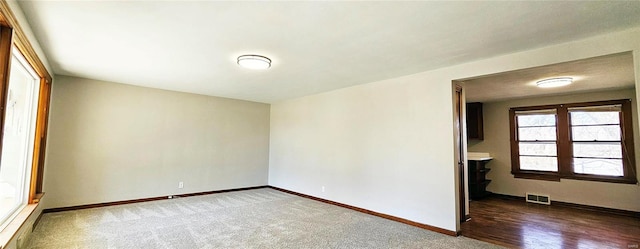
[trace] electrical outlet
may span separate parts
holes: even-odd
[[[325,186],[322,186],[322,191],[324,194],[325,190]]]
[[[183,188],[184,187],[184,183],[182,181],[178,183],[178,188]]]

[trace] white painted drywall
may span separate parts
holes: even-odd
[[[454,218],[451,213],[440,210],[455,210],[452,160],[453,156],[452,132],[452,123],[452,119],[432,119],[431,117],[451,117],[451,84],[422,84],[419,77],[407,77],[397,82],[391,81],[316,95],[272,105],[270,178],[270,184],[280,187],[383,213],[390,214],[413,220],[423,220],[432,215],[437,219],[429,224],[443,227]],[[431,91],[442,93],[425,99],[424,94]]]
[[[524,197],[526,192],[551,195],[552,201],[559,201],[634,211],[640,211],[640,187],[635,184],[623,184],[563,179],[559,182],[524,179],[515,179],[511,173],[509,117],[509,108],[514,107],[584,102],[620,99],[633,99],[633,115],[635,155],[640,155],[640,132],[638,128],[638,118],[636,104],[635,90],[622,90],[539,98],[533,98],[496,102],[483,103],[484,125],[484,140],[474,144],[469,143],[468,151],[474,151],[489,152],[494,158],[488,165],[492,170],[486,176],[493,181],[487,186],[489,191],[497,193]],[[636,165],[640,165],[640,158],[636,157]]]
[[[266,185],[268,172],[269,128],[269,105],[267,104],[161,90],[65,76],[57,76],[52,98],[47,160],[44,180],[45,208],[61,207],[177,194]],[[177,188],[180,181],[184,182],[184,189]]]
[[[640,73],[638,54],[640,50],[640,29],[632,29],[563,44],[506,55],[402,77],[342,89],[272,104],[271,109],[271,126],[269,184],[288,189],[450,230],[457,230],[457,201],[453,135],[452,80],[460,79],[628,51],[634,51],[636,78]]]

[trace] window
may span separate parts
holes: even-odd
[[[556,112],[554,108],[547,110],[525,111],[517,111],[518,133],[518,138],[520,169],[526,170],[558,172],[557,155]]]
[[[601,181],[625,183],[637,183],[633,141],[631,109],[631,100],[613,100],[609,101],[512,108],[510,112],[512,167],[512,173],[515,177],[522,178],[554,180],[558,181],[562,178]]]
[[[623,156],[623,152],[624,145],[621,138],[621,130],[620,121],[621,105],[588,107],[582,107],[568,108],[571,131],[571,139],[573,155],[573,163],[574,173],[624,177]]]
[[[43,195],[42,184],[47,133],[48,119],[52,78],[33,48],[10,10],[6,4],[0,4],[0,247],[5,247],[9,239],[13,237],[27,216],[17,216],[17,214],[33,211],[36,205],[26,205],[38,203]]]
[[[39,78],[17,49],[13,49],[9,80],[2,142],[3,148],[0,160],[0,224],[11,217],[21,207],[27,204],[29,193],[29,184],[34,147],[34,140],[38,104]]]

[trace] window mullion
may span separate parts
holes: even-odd
[[[633,140],[634,136],[633,133],[633,129],[631,101],[626,99],[623,103],[621,108],[622,110],[620,114],[620,123],[622,131],[621,146],[622,144],[623,156],[624,174],[627,179],[634,182],[637,182],[637,175],[635,161],[635,153]]]
[[[519,158],[519,147],[518,142],[519,140],[518,135],[516,131],[517,131],[518,124],[514,109],[510,109],[509,113],[510,123],[510,129],[511,145],[510,143],[511,151],[511,162],[512,166],[511,173],[515,175],[520,173]]]
[[[568,110],[566,106],[562,105],[557,109],[557,139],[558,147],[557,145],[558,155],[558,172],[560,176],[569,176],[573,175],[573,171],[572,166],[573,162],[572,157],[572,143],[570,127],[570,118],[568,114]]]

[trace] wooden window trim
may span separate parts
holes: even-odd
[[[543,110],[556,109],[558,105],[541,105],[539,106],[521,107],[515,108],[511,108],[509,113],[510,121],[510,131],[511,137],[510,141],[511,145],[511,156],[512,168],[511,172],[515,178],[531,179],[553,181],[560,181],[560,175],[556,172],[541,171],[525,170],[520,170],[519,157],[519,147],[517,137],[517,132],[518,122],[516,116],[516,111],[528,111]],[[556,129],[556,136],[559,137],[558,132]],[[558,151],[557,157],[560,158],[560,154]],[[557,126],[558,120],[556,120],[556,128]],[[557,137],[555,141],[560,141]],[[556,119],[558,115],[556,112]],[[558,165],[559,169],[560,167],[559,163]]]
[[[28,204],[38,203],[40,199],[44,194],[42,190],[44,163],[44,158],[46,147],[46,139],[48,124],[48,115],[49,111],[52,77],[38,56],[35,50],[6,1],[0,1],[0,33],[3,37],[0,43],[0,48],[3,55],[0,59],[0,117],[0,128],[4,128],[4,115],[6,107],[6,97],[8,89],[8,85],[11,56],[11,47],[15,46],[18,50],[25,58],[40,78],[40,92],[38,102],[36,125],[36,134],[34,144],[33,164],[31,170]],[[0,131],[0,156],[2,151],[1,142],[2,136]]]
[[[12,36],[12,29],[5,26],[0,26],[0,158],[2,150],[3,142],[2,144],[4,132],[3,131],[7,98],[8,90],[9,76],[11,59],[12,53],[11,55],[12,44],[11,40]]]
[[[31,174],[29,178],[30,182],[28,197],[28,205],[20,211],[19,215],[13,219],[5,229],[0,232],[0,248],[4,248],[12,240],[13,240],[26,221],[36,208],[41,198],[44,194],[42,189],[44,162],[44,156],[46,148],[46,140],[52,78],[48,71],[38,56],[10,8],[7,2],[0,0],[0,157],[2,150],[2,144],[5,114],[12,53],[12,47],[15,46],[34,70],[40,78],[40,91],[38,102],[36,124],[36,134],[34,144],[33,164],[31,166]]]
[[[538,180],[559,181],[565,179],[583,180],[618,183],[637,184],[637,176],[633,138],[633,130],[631,100],[627,99],[617,100],[587,102],[552,105],[547,105],[523,107],[511,108],[509,112],[510,125],[511,161],[512,167],[511,172],[515,178],[534,179]],[[621,105],[620,121],[622,140],[624,176],[620,177],[573,173],[572,157],[573,157],[568,108],[577,107],[600,106],[605,106],[608,105]],[[519,149],[517,135],[517,126],[516,111],[524,111],[543,110],[546,109],[556,109],[556,126],[558,158],[558,172],[523,170],[520,169],[519,160]]]
[[[42,78],[49,84],[52,82],[52,78],[50,74],[37,54],[31,43],[28,39],[24,31],[18,22],[6,1],[0,1],[0,25],[3,25],[14,30],[14,37],[13,42],[21,53],[25,56],[25,58],[29,64],[33,67],[37,74]]]

